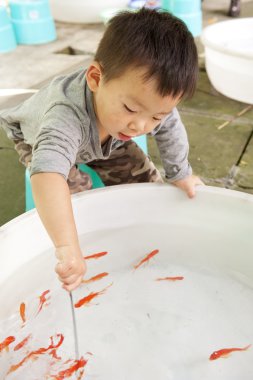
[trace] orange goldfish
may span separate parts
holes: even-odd
[[[25,303],[22,302],[20,305],[20,316],[24,324],[26,321],[25,310],[26,308]]]
[[[57,351],[58,350],[54,349],[49,353],[54,359],[58,360],[62,360],[60,359],[62,358],[57,355]]]
[[[16,351],[20,349],[27,343],[30,338],[31,338],[32,334],[30,334],[19,343],[14,347],[14,351]]]
[[[182,280],[185,278],[182,276],[175,276],[173,277],[167,277],[161,278],[157,278],[156,281],[175,281]]]
[[[42,296],[39,296],[40,301],[38,311],[36,315],[40,314],[39,313],[42,309],[43,305],[47,302],[49,298],[47,300],[46,296],[50,291],[51,290],[47,290],[45,291],[40,295]]]
[[[74,306],[76,307],[74,308],[78,308],[82,306],[86,306],[95,298],[105,293],[105,291],[113,284],[111,284],[102,290],[98,292],[92,292],[83,298],[78,301]]]
[[[144,263],[148,261],[157,254],[159,253],[159,250],[157,249],[155,250],[154,250],[141,260],[138,264],[134,266],[134,269],[136,269],[142,265]]]
[[[100,280],[101,279],[109,274],[110,273],[104,272],[102,273],[101,273],[90,278],[91,279],[86,280],[82,280],[82,283],[89,283]]]
[[[53,342],[53,337],[50,337],[51,343],[48,347],[44,348],[43,347],[36,350],[32,351],[27,355],[18,363],[14,365],[11,366],[7,374],[8,374],[16,370],[20,367],[29,359],[35,357],[48,351],[54,349],[58,348],[62,343],[64,339],[63,335],[61,334],[56,334],[56,335],[59,339],[60,340],[56,343]]]
[[[217,359],[226,357],[233,352],[238,351],[244,351],[248,350],[251,346],[251,344],[250,344],[243,348],[227,348],[216,351],[215,351],[210,355],[209,360],[215,360]]]
[[[83,377],[84,373],[84,369],[82,369],[79,373],[78,378],[77,376],[77,380],[81,380]]]
[[[15,341],[15,337],[14,336],[10,336],[8,337],[4,340],[4,341],[0,343],[0,351],[1,353],[4,349],[8,349],[8,347],[11,343]]]
[[[68,368],[59,372],[58,374],[54,376],[54,379],[57,380],[62,380],[66,378],[71,377],[73,373],[82,368],[87,364],[87,360],[85,360],[82,356],[79,360],[75,360],[73,364]],[[79,375],[78,379],[81,379],[80,374],[82,377],[83,373],[83,370]]]
[[[101,252],[86,256],[84,256],[85,261],[86,260],[91,259],[97,259],[108,254],[108,252],[104,251],[106,252]]]

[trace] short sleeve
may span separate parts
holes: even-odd
[[[75,164],[76,156],[83,139],[82,133],[81,122],[77,114],[69,105],[59,104],[52,107],[43,117],[33,148],[33,154],[30,171],[31,175],[42,172],[53,172],[61,174],[67,179],[71,167]]]
[[[166,178],[171,182],[179,180],[184,178],[193,173],[190,165],[188,161],[189,145],[186,130],[175,107],[172,112],[166,118],[157,129],[153,134],[156,140],[165,172]]]

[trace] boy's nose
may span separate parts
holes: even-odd
[[[130,130],[138,134],[141,133],[143,133],[145,129],[145,125],[146,125],[145,121],[137,121],[129,123],[128,127],[129,129]]]

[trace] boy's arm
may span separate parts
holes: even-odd
[[[192,174],[192,170],[190,165],[188,161],[189,145],[187,136],[186,131],[176,108],[174,108],[171,113],[163,120],[158,128],[158,130],[154,129],[154,136],[156,140],[158,147],[165,172],[166,178],[171,182],[177,181],[182,179]]]
[[[188,161],[189,146],[187,134],[178,112],[176,108],[174,108],[171,113],[164,119],[159,127],[153,133],[155,137],[158,147],[165,172],[165,175],[168,181],[179,187],[187,193],[189,197],[193,197],[195,194],[195,185],[203,185],[203,182],[196,176],[192,175],[192,169]]]
[[[79,244],[77,232],[73,214],[70,192],[66,181],[62,175],[57,173],[36,173],[31,176],[31,182],[35,204],[41,219],[46,229],[56,248],[56,256],[59,261],[55,269],[66,290],[70,291],[77,287],[81,282],[86,269],[85,262]]]

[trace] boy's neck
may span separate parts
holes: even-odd
[[[96,122],[98,132],[99,136],[99,138],[101,146],[110,138],[110,136],[106,131],[101,125],[98,120],[97,116],[96,107],[96,103],[94,94],[92,92],[92,100],[95,114],[97,119]]]
[[[102,146],[110,137],[110,135],[106,132],[104,128],[102,128],[98,123],[97,126],[99,135],[99,139]]]

